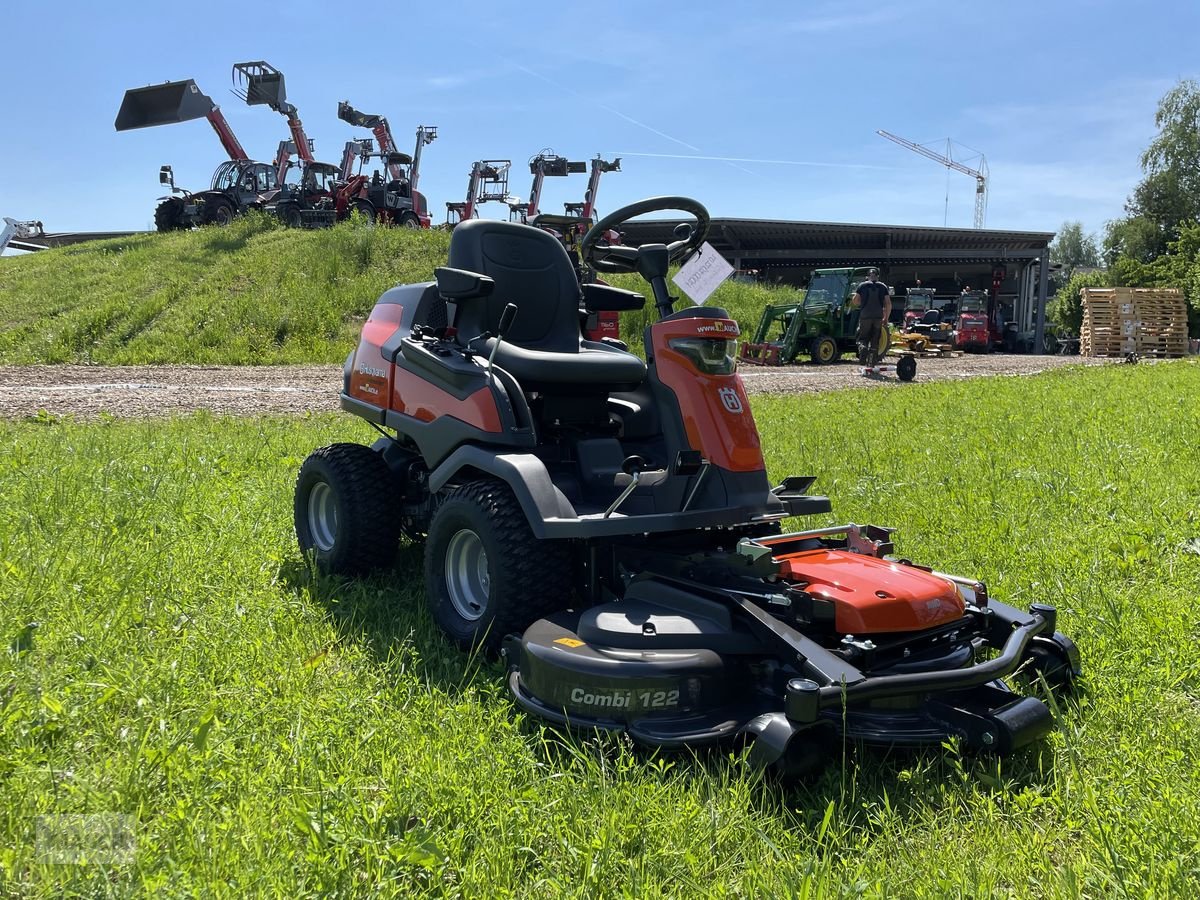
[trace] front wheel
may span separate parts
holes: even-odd
[[[911,356],[901,356],[897,362],[896,367],[896,373],[899,380],[907,382],[912,381],[915,376],[917,369],[916,359]]]
[[[368,226],[372,226],[376,223],[377,217],[374,205],[368,201],[363,199],[358,199],[353,202],[352,210],[358,212]]]
[[[172,197],[160,203],[155,211],[154,219],[157,232],[166,232],[183,229],[187,226],[182,221],[184,206],[183,200]]]
[[[546,613],[567,606],[570,592],[571,558],[565,542],[535,538],[515,496],[506,484],[491,479],[470,482],[454,489],[434,511],[426,544],[425,577],[428,603],[435,622],[453,642],[463,649],[495,650],[507,634],[523,630]]]
[[[404,212],[399,219],[399,226],[403,228],[416,229],[420,229],[420,222],[417,216],[411,212]]]
[[[300,549],[312,555],[319,570],[330,574],[355,575],[386,567],[394,561],[399,541],[400,525],[399,505],[394,477],[380,453],[364,445],[344,443],[317,449],[305,460],[298,475],[294,497],[294,523]]]
[[[284,225],[291,228],[298,228],[302,226],[302,216],[298,206],[292,203],[288,203],[277,207],[276,212],[277,216]]]
[[[828,364],[837,360],[840,354],[836,341],[831,336],[822,336],[813,340],[810,347],[810,355],[814,363],[823,364]]]

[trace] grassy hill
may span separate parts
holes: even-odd
[[[362,323],[381,292],[394,284],[430,280],[435,266],[444,264],[450,239],[447,232],[373,228],[350,222],[325,231],[285,230],[268,217],[243,218],[227,228],[113,239],[0,260],[0,363],[218,364],[340,363],[355,343]],[[753,285],[726,283],[710,301],[726,307],[746,330],[754,327],[766,302],[782,302],[796,294]],[[640,346],[642,329],[653,317],[652,307],[641,314],[622,314],[622,334],[635,348]],[[622,286],[649,292],[637,276],[613,279]]]

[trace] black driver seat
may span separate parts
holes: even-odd
[[[486,220],[468,220],[456,226],[450,242],[448,266],[489,276],[496,282],[493,293],[480,301],[460,304],[456,326],[464,342],[486,331],[495,333],[506,304],[515,303],[519,312],[494,357],[497,364],[514,376],[526,391],[575,385],[602,386],[610,390],[631,389],[643,380],[647,371],[645,363],[635,355],[608,345],[583,339],[581,332],[581,292],[573,264],[559,240],[541,229],[515,223]],[[483,348],[480,341],[471,345],[489,354],[496,340],[492,337]]]

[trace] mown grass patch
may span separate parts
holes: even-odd
[[[1019,604],[1048,599],[1084,652],[1088,686],[1044,744],[1000,763],[944,751],[913,755],[837,751],[838,761],[815,782],[787,789],[762,784],[735,758],[648,757],[617,739],[560,741],[517,712],[503,691],[500,665],[450,650],[421,606],[420,550],[402,548],[394,572],[354,583],[311,578],[293,544],[290,503],[294,474],[309,449],[336,440],[370,440],[374,432],[346,415],[290,420],[186,419],[80,425],[50,420],[0,426],[0,611],[0,893],[34,895],[151,893],[301,896],[325,894],[883,896],[1192,896],[1200,886],[1200,644],[1194,605],[1200,580],[1200,365],[1183,362],[793,398],[754,397],[772,474],[813,473],[834,501],[835,520],[896,524],[900,553],[989,581],[994,595]],[[38,816],[119,812],[135,822],[135,861],[124,865],[52,865],[38,861]]]
[[[445,264],[450,237],[446,232],[366,227],[360,222],[341,223],[333,229],[314,231],[284,229],[269,217],[251,214],[228,227],[112,239],[0,260],[0,363],[160,364],[165,363],[250,365],[342,362],[380,293],[395,285],[433,280],[434,267]],[[709,303],[726,307],[746,330],[754,327],[766,302],[786,302],[795,292],[730,282],[720,288]],[[622,336],[640,353],[643,328],[653,320],[652,306],[646,312],[622,314]],[[647,285],[637,276],[618,276],[614,282],[649,295]]]

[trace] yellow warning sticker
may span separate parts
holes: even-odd
[[[555,640],[554,643],[564,645],[571,648],[575,648],[583,646],[584,642],[575,638],[564,637]]]

